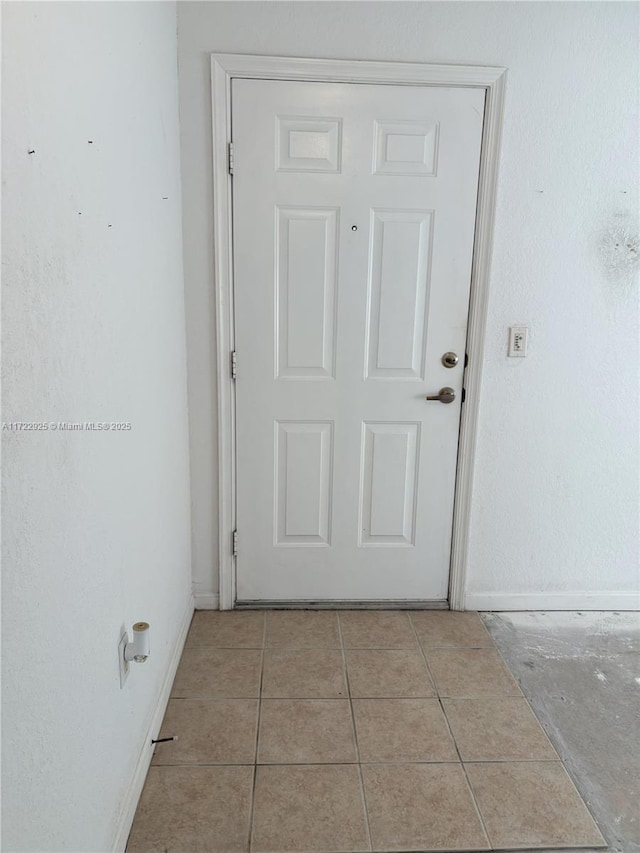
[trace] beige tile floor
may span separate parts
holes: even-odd
[[[157,745],[129,839],[127,853],[352,853],[356,851],[458,851],[606,847],[595,823],[477,614],[444,612],[312,611],[226,612],[200,611],[195,614],[160,734],[178,740]]]

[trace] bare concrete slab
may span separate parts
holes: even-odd
[[[485,624],[555,747],[597,822],[611,850],[617,853],[640,853],[640,612],[520,612],[483,614]]]

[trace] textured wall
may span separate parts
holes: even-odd
[[[217,590],[216,453],[209,53],[213,51],[321,57],[507,65],[509,74],[481,408],[470,547],[470,603],[488,607],[506,600],[504,594],[563,593],[552,599],[562,606],[637,606],[637,598],[605,594],[638,590],[638,289],[608,280],[597,249],[601,232],[612,223],[637,228],[632,219],[638,206],[638,5],[627,3],[496,3],[400,2],[179,3],[179,50],[185,262],[191,428],[194,574],[196,593]],[[531,326],[530,353],[526,359],[506,359],[507,328],[511,323]],[[526,602],[541,607],[540,597]]]
[[[133,429],[124,432],[4,431],[3,558],[3,851],[108,851],[190,598],[189,483],[176,49],[176,9],[172,3],[54,3],[3,4],[3,149],[4,421],[130,421]],[[122,624],[150,621],[152,654],[145,665],[134,665],[124,689],[120,690],[116,646]]]

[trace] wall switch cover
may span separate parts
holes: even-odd
[[[511,326],[509,329],[509,334],[508,357],[525,357],[527,353],[528,335],[528,326]]]

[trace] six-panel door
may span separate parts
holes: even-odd
[[[484,97],[482,89],[235,80],[232,84],[232,126],[234,143],[233,230],[236,351],[237,525],[238,529],[237,600],[444,600],[447,596],[453,501]],[[455,388],[456,400],[448,405],[424,400],[445,385]],[[449,350],[462,356],[454,369],[445,368],[440,357]]]

